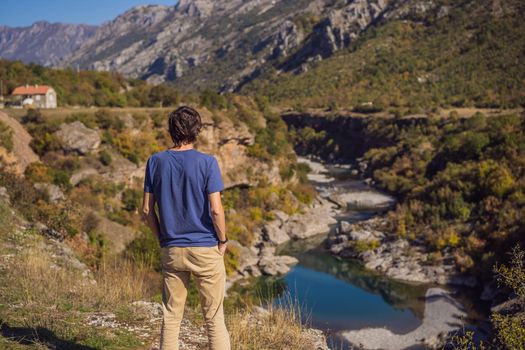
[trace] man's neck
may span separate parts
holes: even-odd
[[[180,151],[189,150],[194,148],[193,144],[184,144],[178,147],[173,147],[169,149],[175,151]]]

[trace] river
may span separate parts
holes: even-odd
[[[404,334],[412,331],[422,324],[425,307],[425,294],[431,285],[412,284],[390,279],[363,268],[359,262],[350,260],[341,260],[330,255],[323,245],[326,233],[303,240],[290,242],[279,248],[279,253],[298,257],[299,263],[280,280],[286,290],[272,301],[276,305],[289,305],[291,300],[299,308],[304,322],[313,327],[327,331],[330,349],[350,349],[351,345],[341,335],[342,331],[358,330],[369,327],[376,328],[385,328],[396,334]],[[352,177],[348,168],[335,166],[323,167],[320,163],[309,163],[314,170],[308,177],[323,196],[339,194],[343,197],[349,193],[363,192],[382,195],[361,180]],[[479,306],[472,295],[473,291],[466,289],[452,291],[457,303],[465,310],[469,318],[467,324],[475,324],[485,316],[484,308]],[[337,219],[353,222],[369,218],[386,208],[349,207],[341,211]]]

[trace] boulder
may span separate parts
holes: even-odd
[[[93,212],[93,224],[95,227],[94,232],[101,234],[107,239],[109,252],[111,253],[120,254],[126,249],[127,245],[133,241],[137,237],[136,231],[129,226],[126,226],[116,222],[112,221],[96,212]]]
[[[81,170],[77,172],[72,175],[69,181],[72,186],[75,186],[83,180],[88,178],[91,176],[97,175],[99,174],[97,170],[92,168],[87,168]]]
[[[132,129],[136,127],[135,123],[135,119],[134,119],[132,114],[130,113],[125,113],[127,114],[119,115],[118,117],[123,123],[126,129]]]
[[[364,230],[354,230],[349,233],[349,237],[351,240],[358,241],[369,241],[374,239],[375,238],[370,231]]]
[[[243,246],[235,240],[230,240],[228,243],[231,248],[239,252],[238,258],[238,262],[237,271],[242,275],[250,274],[251,275],[260,275],[260,270],[259,272],[257,266],[258,260],[258,256],[250,248]]]
[[[283,228],[290,237],[294,239],[304,239],[316,235],[316,234],[327,233],[331,230],[332,225],[337,224],[337,220],[334,218],[333,205],[329,201],[322,199],[318,199],[306,213],[293,215],[283,226]]]
[[[264,256],[259,262],[259,266],[262,272],[267,275],[272,275],[272,276],[285,274],[290,270],[292,266],[298,263],[298,259],[294,257],[288,256],[282,255],[284,256]]]
[[[352,226],[353,225],[349,222],[344,220],[341,220],[339,223],[339,228],[341,233],[345,232],[349,232]]]
[[[82,155],[83,155],[96,150],[100,146],[101,141],[99,133],[95,130],[87,128],[81,121],[76,121],[68,124],[61,124],[60,129],[54,135],[60,140],[65,151],[72,152],[77,152]]]
[[[274,246],[267,245],[263,245],[260,247],[259,254],[261,257],[266,256],[272,256],[275,254],[275,250],[276,250]]]
[[[345,243],[341,243],[337,244],[334,244],[329,247],[331,253],[336,255],[340,254],[343,250],[347,248],[346,244]]]
[[[283,223],[287,221],[289,219],[289,215],[282,211],[278,210],[274,210],[273,212],[275,219],[281,221],[281,223]],[[273,195],[273,192],[272,193]]]
[[[264,225],[262,231],[264,240],[273,244],[278,245],[286,242],[290,240],[290,238],[286,232],[282,228],[282,224],[280,220],[274,220]]]
[[[47,193],[49,197],[49,200],[53,203],[57,203],[60,201],[65,199],[65,196],[59,186],[53,184],[45,183],[35,183],[34,186],[37,189],[43,191]]]
[[[327,342],[326,337],[322,331],[318,329],[311,328],[307,328],[303,330],[303,334],[313,342],[313,348],[311,349],[320,350],[329,350],[331,349],[327,346]]]
[[[2,199],[8,203],[9,205],[10,201],[10,198],[6,187],[0,187],[0,199]]]

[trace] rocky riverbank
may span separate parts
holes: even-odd
[[[391,278],[410,282],[431,284],[475,286],[477,282],[475,277],[462,275],[457,271],[452,254],[446,252],[438,261],[426,252],[425,247],[417,242],[410,242],[394,233],[390,233],[382,213],[394,206],[397,201],[394,197],[376,190],[370,186],[370,180],[355,181],[351,180],[352,186],[347,188],[344,181],[337,183],[333,177],[327,175],[328,169],[323,164],[310,160],[301,158],[301,161],[307,163],[313,171],[309,175],[310,181],[317,185],[321,197],[335,204],[340,208],[339,213],[345,210],[353,212],[371,212],[372,218],[354,223],[344,220],[339,220],[336,229],[331,231],[325,242],[325,247],[335,256],[345,259],[356,259],[362,261],[366,268],[377,271]],[[334,167],[357,176],[368,166],[362,162],[355,169],[340,165]]]
[[[237,269],[233,275],[229,276],[227,283],[227,289],[236,281],[243,278],[252,276],[257,277],[264,275],[284,275],[299,261],[294,257],[283,255],[275,255],[276,248],[280,245],[292,239],[303,239],[318,234],[330,232],[331,227],[337,223],[335,216],[337,212],[337,206],[325,199],[318,196],[311,205],[305,208],[303,212],[290,216],[280,211],[274,213],[275,219],[266,224],[256,231],[256,238],[251,247],[245,247],[234,241],[230,242],[234,249],[239,250],[239,261]]]
[[[325,244],[332,254],[344,259],[357,259],[363,262],[366,268],[377,271],[391,278],[406,281],[420,283],[462,285],[472,287],[476,285],[476,279],[472,276],[462,275],[458,272],[454,263],[454,257],[450,254],[445,254],[440,260],[434,260],[432,255],[428,254],[424,246],[418,244],[399,237],[385,229],[385,220],[381,217],[374,217],[370,219],[352,224],[345,221],[340,222],[336,231],[328,236]]]

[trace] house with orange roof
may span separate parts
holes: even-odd
[[[25,85],[23,86],[16,87],[12,93],[13,100],[21,102],[22,106],[32,108],[57,108],[57,98],[56,91],[52,87],[45,85]]]

